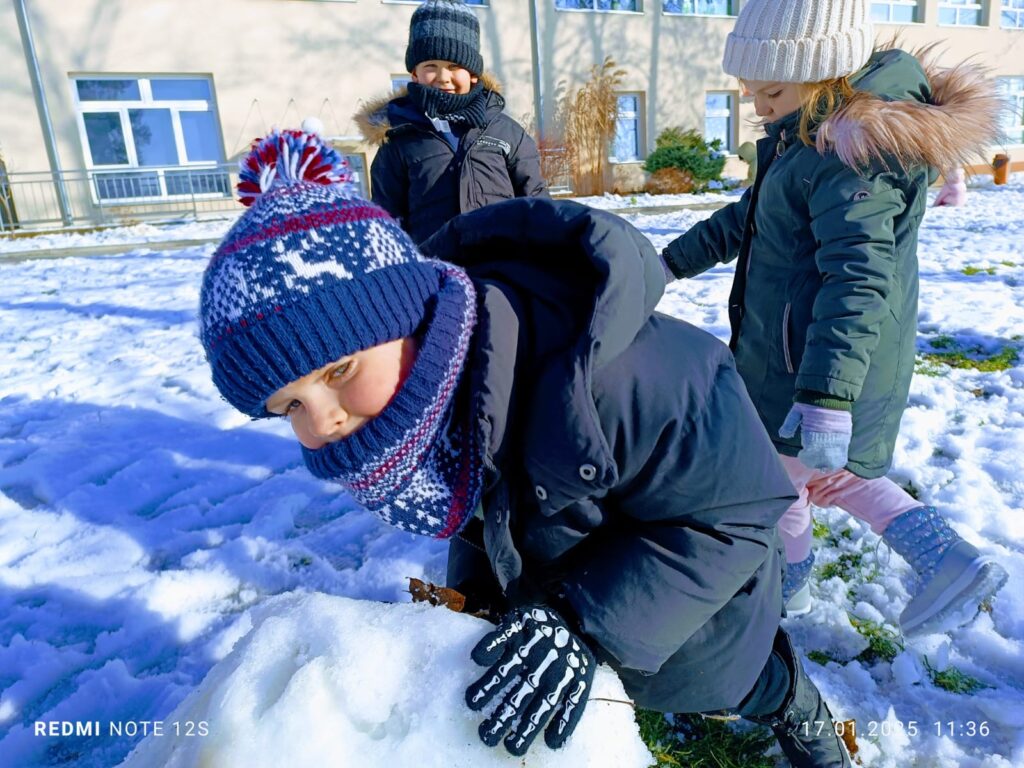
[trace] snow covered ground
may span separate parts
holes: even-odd
[[[0,409],[0,766],[109,766],[124,758],[142,735],[107,736],[108,724],[160,720],[172,712],[253,625],[252,610],[293,589],[367,600],[404,601],[407,576],[443,582],[445,546],[385,528],[333,486],[315,480],[304,470],[297,445],[282,423],[251,423],[219,400],[209,378],[194,326],[200,276],[213,245],[158,252],[127,246],[123,254],[0,263],[0,358],[4,359]],[[1012,578],[992,608],[968,628],[903,646],[887,640],[908,595],[910,572],[869,530],[837,510],[823,511],[814,588],[815,609],[788,624],[837,716],[857,721],[862,760],[866,766],[1024,767],[1024,447],[1024,175],[1003,188],[976,179],[967,209],[930,209],[921,234],[922,286],[919,347],[923,353],[961,352],[991,371],[921,359],[891,474],[927,501],[941,507],[964,536],[1002,561]],[[727,338],[726,300],[733,268],[720,267],[694,279],[671,284],[660,308]],[[709,212],[686,210],[664,214],[627,216],[660,248]],[[105,736],[38,736],[36,721],[100,721]],[[139,234],[126,230],[81,237],[84,244],[137,241]],[[971,695],[946,690],[957,684],[978,687]],[[65,248],[68,242],[50,239],[37,245]]]

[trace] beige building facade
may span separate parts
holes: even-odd
[[[12,0],[0,6],[0,54],[5,65],[0,95],[0,151],[17,205],[17,181],[36,171],[51,185],[55,169],[80,182],[48,197],[76,218],[93,208],[124,209],[188,195],[209,199],[230,198],[230,184],[222,169],[273,126],[295,127],[307,116],[319,117],[327,134],[365,170],[374,150],[360,141],[352,116],[362,103],[385,94],[406,77],[403,65],[408,22],[418,0]],[[482,49],[487,68],[502,82],[508,113],[548,140],[557,138],[556,112],[558,95],[581,86],[591,68],[610,55],[626,73],[620,96],[619,132],[612,148],[617,188],[627,192],[643,186],[641,164],[661,130],[671,126],[693,128],[722,139],[729,153],[756,137],[751,104],[741,97],[737,82],[720,71],[721,52],[741,0],[472,0],[481,23]],[[1016,163],[1024,163],[1024,0],[894,0],[872,3],[880,41],[899,34],[905,48],[941,42],[944,62],[973,57],[991,69],[1007,99],[1006,144],[991,150],[1008,152]],[[21,223],[43,221],[43,204],[23,196]],[[726,173],[745,175],[745,165],[733,156]]]

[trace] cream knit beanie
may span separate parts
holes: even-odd
[[[874,39],[869,0],[747,0],[738,16],[734,29],[727,38],[723,62],[724,72],[744,80],[810,83],[851,75],[866,63],[873,49]]]

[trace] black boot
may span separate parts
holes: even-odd
[[[831,714],[819,691],[804,670],[787,634],[781,628],[775,638],[772,654],[782,661],[790,675],[790,685],[780,709],[766,716],[747,716],[749,720],[770,726],[784,753],[794,768],[852,768],[852,762],[845,746],[837,735]]]

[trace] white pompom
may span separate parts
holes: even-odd
[[[301,125],[301,130],[306,133],[320,135],[322,135],[324,127],[323,123],[318,117],[311,116],[304,119]]]

